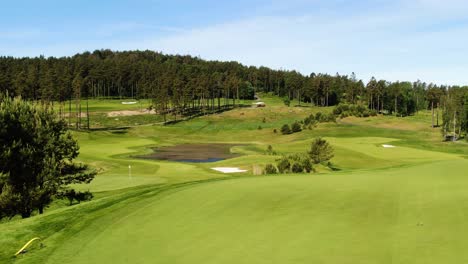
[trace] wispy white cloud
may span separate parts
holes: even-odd
[[[312,14],[299,17],[260,17],[195,29],[165,37],[146,40],[139,43],[139,47],[154,49],[169,53],[200,55],[206,59],[237,60],[250,65],[264,65],[277,68],[297,69],[306,74],[313,72],[326,72],[332,74],[338,72],[348,74],[353,71],[365,80],[373,76],[395,80],[414,80],[425,77],[430,81],[441,83],[459,83],[468,84],[468,77],[462,72],[468,50],[464,43],[468,40],[468,27],[457,25],[450,25],[440,28],[432,29],[434,21],[427,21],[439,6],[439,2],[422,0],[418,5],[402,3],[398,6],[402,8],[397,14],[391,10],[381,10],[375,13],[362,12],[354,15],[325,17],[320,14]],[[430,11],[417,12],[422,7]],[[464,4],[458,1],[450,1],[454,4]],[[440,15],[439,20],[448,17]]]

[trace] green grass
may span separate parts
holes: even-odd
[[[116,98],[114,99],[91,99],[88,101],[89,107],[89,112],[108,112],[112,111],[133,110],[140,110],[148,108],[151,104],[151,100],[145,99],[139,99],[141,100],[133,99],[120,99]],[[72,113],[75,113],[79,110],[76,108],[76,102],[72,101],[71,105],[71,109]],[[86,100],[82,99],[81,104],[82,112],[86,112]],[[69,101],[65,101],[63,106],[66,113],[69,109]],[[54,102],[54,107],[58,112],[60,108],[60,104],[58,102]],[[135,104],[122,104],[122,102],[138,102]]]
[[[79,160],[90,164],[99,170],[99,174],[91,184],[75,187],[94,192],[95,200],[70,207],[63,201],[54,202],[45,214],[22,220],[0,221],[0,263],[195,263],[465,263],[468,257],[464,250],[466,246],[468,183],[466,176],[468,144],[442,142],[439,130],[430,128],[430,116],[426,111],[404,119],[392,117],[349,118],[333,123],[319,124],[316,128],[289,135],[274,134],[273,130],[317,112],[329,112],[332,108],[302,107],[285,107],[281,99],[261,94],[260,99],[267,104],[267,108],[242,108],[167,126],[156,125],[132,127],[128,129],[87,132],[73,132],[81,146]],[[269,176],[252,176],[252,168],[275,162],[281,155],[307,151],[316,136],[327,138],[335,149],[334,165],[341,171],[333,172],[318,165],[316,174]],[[134,156],[151,153],[151,147],[176,145],[185,143],[232,143],[242,145],[231,149],[243,156],[210,164],[197,164],[142,160]],[[30,252],[16,259],[11,257],[22,245],[35,236],[43,238],[44,248],[34,247]],[[119,111],[128,106],[113,102],[101,101],[92,110],[104,120],[108,111]],[[244,168],[249,172],[232,176],[210,170],[216,166],[230,166]],[[278,156],[266,155],[267,145],[272,145]],[[124,119],[126,123],[142,123],[137,116]],[[383,148],[381,144],[392,144],[397,148]],[[128,165],[132,165],[132,178],[128,174]]]

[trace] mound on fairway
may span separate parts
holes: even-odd
[[[465,249],[468,245],[466,224],[468,220],[468,183],[463,169],[468,166],[468,160],[440,162],[390,170],[376,174],[372,172],[338,173],[332,177],[325,175],[261,177],[244,178],[198,184],[155,196],[143,206],[127,208],[128,214],[112,220],[103,226],[99,233],[92,228],[82,230],[69,239],[68,243],[57,246],[47,263],[290,263],[465,263],[468,259],[468,253]]]

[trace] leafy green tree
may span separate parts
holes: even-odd
[[[61,192],[67,189],[70,184],[89,183],[95,177],[95,172],[89,170],[87,166],[72,162],[78,155],[79,146],[68,131],[66,121],[58,118],[50,107],[39,107],[18,98],[13,99],[5,95],[0,102],[0,160],[0,211],[5,213],[0,217],[10,217],[19,214],[24,218],[29,217],[37,209],[39,213],[43,213],[44,208]]]
[[[323,139],[319,137],[312,142],[310,151],[308,153],[310,157],[315,164],[317,164],[328,161],[332,158],[334,157],[334,151],[330,144],[324,139]]]
[[[442,117],[443,118],[442,131],[443,135],[446,139],[451,138],[454,142],[461,137],[463,137],[466,129],[465,127],[466,113],[466,107],[465,105],[466,101],[465,97],[468,96],[468,90],[464,89],[460,87],[452,87],[446,91],[448,95],[444,102],[444,109]]]

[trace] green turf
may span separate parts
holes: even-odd
[[[468,184],[464,170],[468,165],[468,160],[435,162],[415,167],[394,169],[378,173],[371,172],[346,174],[305,176],[282,176],[246,178],[194,185],[160,194],[141,203],[130,204],[121,216],[122,210],[116,211],[115,216],[109,215],[70,237],[52,253],[45,263],[113,263],[167,263],[354,263],[456,263],[468,261],[468,253],[462,249],[467,246],[465,224],[467,220]]]
[[[73,132],[81,147],[79,159],[97,168],[101,172],[90,185],[75,186],[95,193],[95,200],[70,207],[63,201],[54,202],[45,214],[22,220],[17,218],[0,222],[0,263],[261,263],[465,263],[468,257],[463,248],[468,246],[464,229],[468,231],[467,220],[468,179],[466,173],[468,166],[468,145],[464,143],[441,142],[439,130],[430,128],[430,116],[427,111],[404,119],[392,117],[347,118],[334,123],[320,124],[311,130],[284,136],[272,131],[286,123],[290,124],[318,111],[329,112],[332,108],[302,107],[284,107],[282,99],[262,94],[260,99],[267,104],[267,108],[241,108],[219,114],[206,116],[168,126],[156,125],[134,127],[129,129],[86,132]],[[252,168],[275,162],[281,155],[307,151],[316,136],[326,137],[335,149],[334,165],[339,171],[332,171],[321,166],[316,167],[317,173],[298,176],[252,176]],[[135,156],[150,153],[152,147],[188,143],[230,143],[242,145],[230,150],[243,156],[208,164],[197,164],[142,160]],[[44,248],[34,247],[27,254],[16,259],[11,257],[22,245],[35,236],[43,237]],[[117,101],[99,101],[92,110],[99,115],[135,106],[123,106]],[[232,166],[249,170],[235,176],[223,174],[209,169],[216,166]],[[268,144],[277,152],[276,156],[266,155]],[[138,118],[125,117],[126,123],[139,122]],[[381,144],[392,144],[397,148],[383,148]],[[128,165],[132,165],[132,177],[128,173]]]

